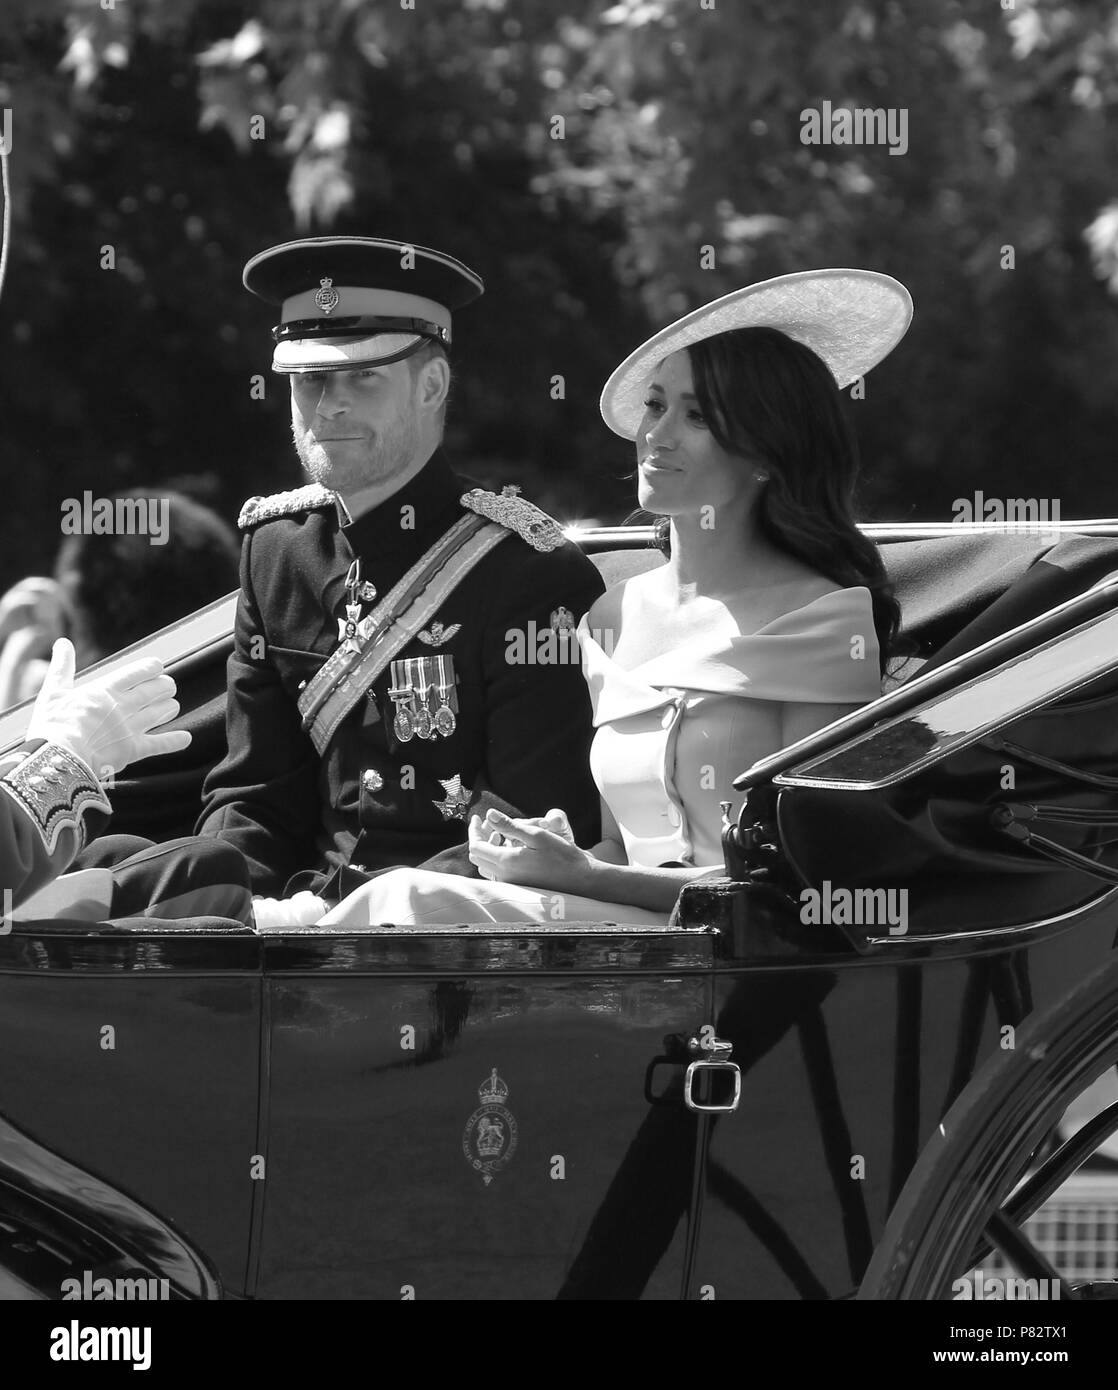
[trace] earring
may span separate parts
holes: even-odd
[[[763,472],[755,472],[754,479],[759,483],[767,482],[769,475]]]

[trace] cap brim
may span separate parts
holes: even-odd
[[[276,344],[271,368],[278,373],[292,373],[351,369],[389,364],[409,356],[426,342],[432,341],[423,335],[405,334],[378,334],[357,338],[315,338],[283,340]]]
[[[273,304],[280,304],[293,296],[318,287],[322,276],[331,277],[335,285],[367,286],[425,296],[454,312],[477,299],[484,292],[484,283],[478,274],[448,254],[417,244],[372,238],[325,236],[298,240],[270,247],[251,258],[243,269],[243,283],[251,292]],[[402,254],[405,249],[411,254],[406,259]]]
[[[913,312],[912,298],[902,283],[883,273],[856,269],[822,269],[781,276],[737,290],[688,314],[651,337],[619,365],[604,386],[599,408],[609,428],[626,439],[635,439],[643,413],[645,393],[652,373],[665,356],[722,332],[748,327],[773,327],[809,347],[826,363],[841,390],[856,381],[892,351],[910,326]]]

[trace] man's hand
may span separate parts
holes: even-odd
[[[178,716],[179,711],[174,680],[165,674],[162,662],[154,658],[133,662],[115,674],[74,687],[75,653],[71,641],[63,638],[54,643],[51,663],[32,713],[26,737],[58,744],[84,760],[99,778],[107,769],[115,772],[142,759],[185,749],[191,742],[191,734],[185,730],[156,733],[150,732]]]
[[[469,857],[484,878],[538,888],[582,893],[587,889],[592,858],[576,844],[565,814],[560,810],[552,810],[543,818],[511,818],[491,808],[483,821],[473,817],[469,829]]]

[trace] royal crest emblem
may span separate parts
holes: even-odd
[[[518,1139],[518,1128],[516,1120],[504,1103],[509,1097],[509,1087],[493,1067],[489,1076],[478,1089],[478,1096],[481,1103],[468,1120],[462,1138],[463,1153],[472,1168],[481,1174],[485,1185],[489,1185],[498,1172],[508,1165],[516,1150]]]
[[[574,630],[576,625],[573,613],[563,605],[552,611],[550,617],[550,630],[557,632]]]
[[[314,301],[319,310],[325,315],[330,315],[340,302],[340,295],[333,287],[332,277],[323,277],[320,281],[320,289],[315,293]]]

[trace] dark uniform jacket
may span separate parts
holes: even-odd
[[[543,554],[512,530],[464,578],[423,630],[435,641],[412,640],[395,658],[451,656],[457,680],[458,724],[452,736],[400,741],[395,735],[390,665],[340,725],[320,759],[296,709],[301,690],[339,645],[339,618],[345,617],[347,572],[356,557],[378,596],[361,607],[364,618],[440,536],[465,514],[460,498],[469,488],[438,451],[419,474],[383,504],[349,522],[319,489],[315,505],[247,506],[235,640],[228,671],[227,756],[206,779],[198,831],[236,844],[248,860],[254,891],[275,897],[305,887],[338,898],[355,883],[346,865],[363,874],[405,864],[473,874],[464,847],[468,815],[497,805],[512,814],[541,815],[553,806],[566,810],[578,841],[586,846],[598,838],[598,797],[587,767],[592,714],[574,643],[547,642],[548,629],[584,613],[604,588],[596,568],[568,541]]]

